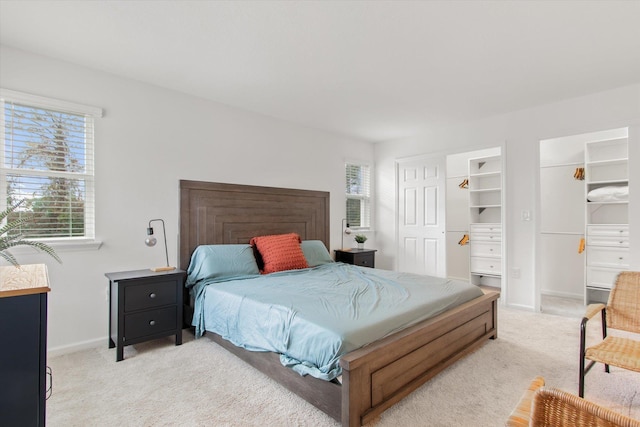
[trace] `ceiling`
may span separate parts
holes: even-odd
[[[21,49],[161,86],[258,113],[374,142],[411,136],[440,126],[446,126],[640,82],[640,1],[74,1],[0,1],[0,43]]]

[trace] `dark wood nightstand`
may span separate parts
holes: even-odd
[[[372,249],[365,249],[351,248],[349,249],[343,249],[335,250],[335,262],[341,262],[361,266],[375,268],[375,252],[378,250]]]
[[[108,273],[104,275],[110,280],[109,293],[110,316],[109,323],[109,348],[117,347],[116,356],[116,361],[123,361],[123,350],[124,346],[130,345],[170,335],[175,335],[175,345],[182,345],[182,316],[183,286],[186,274],[183,270],[173,270],[165,272],[155,272],[148,270],[142,270]]]

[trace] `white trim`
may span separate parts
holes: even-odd
[[[96,349],[100,347],[104,344],[106,344],[108,338],[106,336],[102,338],[84,341],[77,343],[66,345],[50,348],[47,351],[47,357],[53,357],[73,353],[79,351],[96,348]]]
[[[44,243],[53,248],[57,252],[77,251],[94,250],[98,250],[101,246],[103,242],[99,240],[79,238],[73,238],[71,237],[67,239],[28,239],[39,242]],[[41,252],[41,251],[33,247],[27,245],[10,248],[9,251],[14,254],[21,255],[33,255]]]
[[[508,303],[504,302],[503,305],[508,308],[512,309],[516,309],[525,311],[536,312],[540,312],[540,310],[536,310],[535,307],[530,306],[522,304]],[[502,295],[500,299],[501,301],[502,299]]]
[[[72,113],[99,118],[103,116],[103,111],[101,108],[44,97],[11,90],[2,88],[0,88],[0,101],[8,100],[14,102],[27,104],[31,106],[64,111],[70,113]]]
[[[582,294],[578,294],[567,292],[562,292],[550,290],[541,290],[541,296],[549,296],[567,298],[573,299],[580,302],[582,304],[584,301],[584,295]]]

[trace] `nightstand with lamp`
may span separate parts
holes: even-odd
[[[352,232],[346,219],[342,219],[342,238],[341,242],[342,246],[341,249],[335,250],[335,261],[366,267],[375,268],[375,252],[378,250],[372,249],[364,249],[363,247],[357,248],[344,248],[344,235],[350,235]],[[361,243],[364,244],[365,237]],[[359,234],[356,238],[360,238]]]
[[[166,261],[165,266],[141,270],[106,273],[105,276],[110,280],[109,293],[110,317],[109,322],[109,348],[116,348],[116,361],[123,360],[124,346],[130,345],[175,334],[175,345],[182,345],[183,288],[186,272],[169,265],[165,226],[163,219],[154,219],[149,221],[145,245],[152,247],[157,243],[151,223],[158,221],[162,223]]]

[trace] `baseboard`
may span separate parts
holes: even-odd
[[[47,357],[53,357],[58,356],[92,348],[96,348],[102,346],[107,346],[108,338],[104,337],[105,338],[96,339],[68,345],[49,348],[47,350]]]
[[[524,304],[505,303],[505,307],[515,309],[532,312],[536,312],[536,311],[533,306],[523,305]]]
[[[541,291],[541,295],[556,297],[567,298],[579,300],[583,300],[584,296],[584,295],[580,294],[570,293],[565,292],[549,291],[543,290],[545,291]]]

